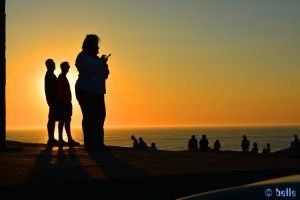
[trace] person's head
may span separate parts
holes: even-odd
[[[143,138],[141,137],[139,137],[139,141],[143,141]]]
[[[248,137],[245,135],[243,135],[243,138],[246,139]]]
[[[194,139],[195,137],[195,135],[190,136]]]
[[[82,50],[86,53],[92,56],[97,56],[97,55],[99,52],[99,44],[100,40],[98,36],[94,34],[87,34],[85,38],[82,45]]]
[[[151,145],[151,147],[155,147],[156,146],[154,142],[152,142]]]
[[[297,135],[294,135],[294,138],[297,139]]]
[[[45,64],[47,68],[48,71],[54,71],[55,69],[55,61],[54,63],[53,59],[47,59],[45,62]]]
[[[201,136],[203,137],[201,138],[206,139],[206,135],[205,134]]]
[[[259,146],[258,145],[257,142],[254,142],[253,145],[255,147]]]
[[[267,147],[270,148],[270,144],[268,143],[267,142]]]
[[[136,140],[135,136],[133,134],[131,137],[132,140]]]
[[[68,62],[62,62],[60,65],[60,66],[62,73],[66,74],[67,73],[68,73],[70,67]]]

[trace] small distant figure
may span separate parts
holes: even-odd
[[[192,135],[188,143],[188,149],[191,151],[197,151],[198,147],[198,141],[195,136],[196,135]]]
[[[138,141],[134,135],[132,135],[131,138],[133,141],[133,148],[138,148],[139,144],[138,145]]]
[[[59,136],[59,145],[64,146],[64,145],[77,146],[81,144],[72,139],[70,125],[72,113],[72,96],[69,82],[66,76],[69,71],[70,66],[68,62],[62,62],[60,66],[61,68],[61,72],[57,80],[57,95],[59,110],[59,122],[58,126]],[[63,141],[63,129],[65,126],[66,133],[68,138],[68,142]]]
[[[244,152],[248,152],[249,150],[250,145],[250,141],[248,140],[246,135],[243,135],[243,139],[241,145],[243,153]]]
[[[291,141],[290,148],[290,149],[294,149],[294,141]]]
[[[267,155],[271,153],[271,147],[269,143],[267,143],[267,147],[265,148],[263,148],[262,153],[262,154],[266,154]]]
[[[139,148],[143,149],[147,149],[148,147],[148,146],[145,141],[144,141],[142,137],[139,137],[139,143],[138,144]]]
[[[221,145],[220,141],[217,139],[214,143],[214,150],[216,151],[220,151]]]
[[[253,147],[251,152],[256,154],[257,152],[258,154],[258,145],[255,141],[253,144]]]
[[[299,149],[300,148],[300,144],[299,139],[297,135],[294,135],[294,139],[293,143],[294,149]]]
[[[201,150],[205,150],[210,149],[208,145],[209,144],[208,139],[207,139],[205,134],[204,134],[199,142],[199,149]]]
[[[151,149],[150,147],[151,152],[156,152],[158,150],[154,141],[153,143],[152,141],[151,145]]]

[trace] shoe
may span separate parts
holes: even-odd
[[[54,140],[48,140],[47,145],[48,146],[58,146],[59,142],[57,140],[53,139]]]
[[[68,140],[68,145],[73,146],[79,146],[80,144],[81,143],[74,141],[76,140],[70,140],[69,142]]]
[[[60,140],[59,142],[58,140],[59,146],[64,146],[68,144],[68,143],[63,140]]]

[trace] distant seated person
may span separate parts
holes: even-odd
[[[148,146],[145,141],[144,141],[142,137],[139,137],[139,140],[138,147],[142,149],[147,149],[148,147]]]
[[[217,139],[214,143],[214,150],[216,151],[220,151],[221,145],[220,141]]]
[[[195,136],[196,135],[192,135],[188,143],[188,149],[191,151],[197,151],[198,147],[198,142]]]
[[[207,145],[209,144],[207,137],[206,139],[206,135],[202,135],[202,137],[200,141],[199,142],[199,149],[202,150],[207,150],[211,148]]]
[[[269,143],[267,143],[267,147],[265,148],[263,148],[262,153],[262,154],[266,154],[267,155],[271,153],[271,148]]]
[[[299,149],[300,148],[300,144],[299,139],[297,135],[294,135],[294,139],[293,146],[294,149]]]
[[[253,144],[253,147],[251,152],[256,154],[257,152],[258,154],[258,145],[255,141]]]
[[[291,141],[290,149],[294,149],[294,141]]]
[[[152,142],[151,144],[151,148],[149,149],[153,152],[156,152],[158,150],[156,146],[155,142]]]
[[[241,145],[243,153],[244,152],[248,152],[249,150],[250,145],[250,141],[248,140],[246,135],[243,135],[243,139]]]
[[[138,148],[139,144],[138,146],[138,141],[134,135],[132,135],[131,138],[133,141],[133,148]]]

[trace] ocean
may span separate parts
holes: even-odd
[[[181,127],[137,128],[105,128],[105,144],[109,146],[113,146],[132,147],[132,141],[129,137],[134,134],[137,138],[141,136],[150,147],[151,142],[155,142],[158,149],[162,150],[177,151],[187,150],[188,141],[191,137],[191,135],[195,135],[198,140],[199,141],[204,133],[209,141],[209,146],[213,148],[213,143],[217,138],[221,143],[221,150],[226,151],[226,150],[241,151],[241,147],[240,146],[243,135],[247,135],[252,147],[253,142],[257,142],[260,153],[267,143],[270,143],[272,152],[284,149],[289,147],[291,142],[296,134],[300,137],[300,126],[253,126],[245,127],[240,126],[236,127]],[[6,129],[6,140],[10,140],[15,141],[31,143],[42,143],[46,144],[47,140],[47,128],[33,129]],[[83,144],[83,137],[81,128],[73,128],[72,133],[73,139]],[[66,135],[64,131],[64,139],[67,141]],[[55,134],[56,139],[58,134],[56,129]]]

